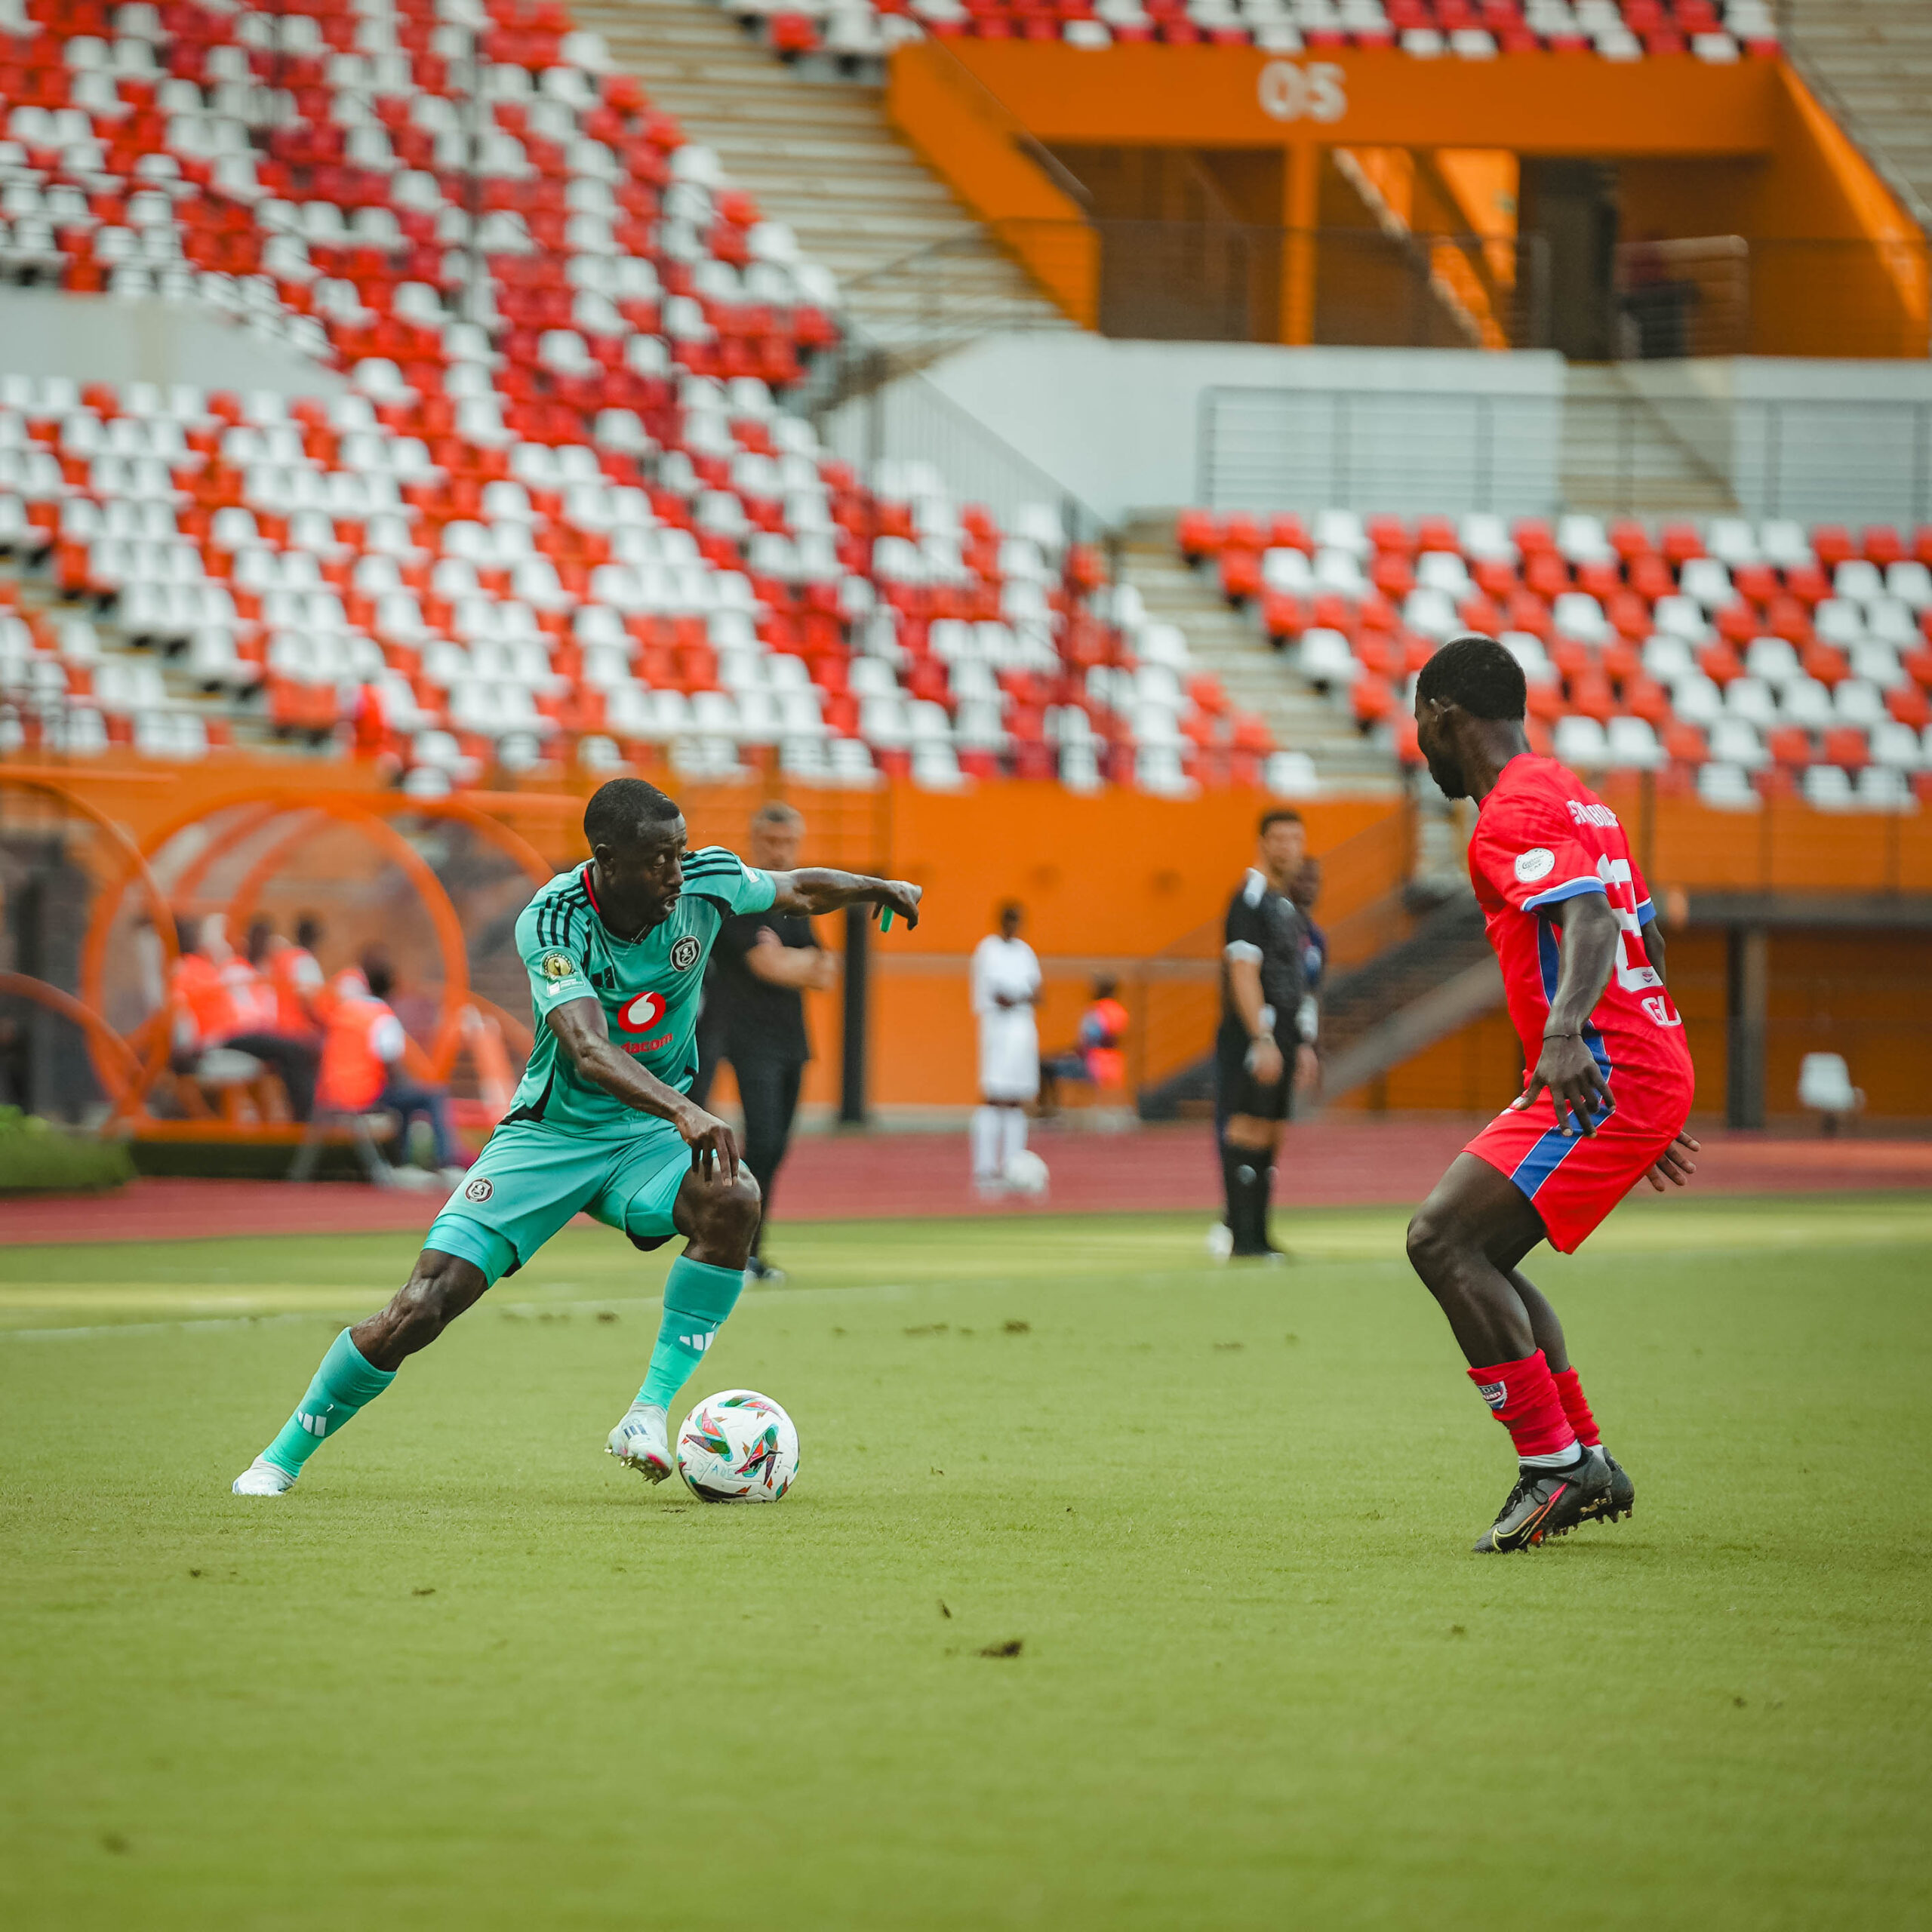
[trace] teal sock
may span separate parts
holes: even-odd
[[[354,1345],[346,1327],[333,1341],[300,1405],[263,1454],[266,1460],[294,1476],[325,1437],[337,1432],[395,1380],[395,1371],[381,1371],[370,1364]]]
[[[668,1408],[694,1371],[715,1334],[734,1307],[743,1285],[743,1270],[706,1264],[681,1255],[673,1263],[666,1283],[660,1331],[645,1380],[637,1399],[641,1403]]]

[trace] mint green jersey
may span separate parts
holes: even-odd
[[[516,942],[530,979],[535,1044],[504,1124],[531,1122],[580,1132],[653,1124],[654,1120],[580,1078],[546,1022],[551,1011],[569,1001],[594,995],[603,1006],[610,1038],[649,1072],[681,1092],[688,1091],[696,1073],[695,1029],[706,963],[722,921],[731,914],[768,910],[776,898],[774,880],[724,848],[712,847],[688,854],[684,863],[683,891],[667,919],[629,943],[611,934],[599,916],[589,863],[558,875],[538,891],[516,922]]]

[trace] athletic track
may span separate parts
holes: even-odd
[[[35,1197],[0,1201],[0,1244],[144,1241],[240,1235],[281,1236],[427,1228],[441,1204],[441,1194],[400,1193],[346,1182],[316,1185],[149,1178],[107,1198]],[[1032,1204],[979,1204],[969,1187],[963,1134],[907,1134],[808,1138],[795,1143],[774,1203],[777,1221],[1032,1212]],[[1438,1121],[1323,1122],[1290,1128],[1275,1194],[1278,1208],[1419,1202],[1477,1124]],[[1052,1170],[1050,1209],[1058,1211],[1219,1211],[1219,1176],[1204,1127],[1180,1127],[1118,1135],[1039,1130],[1033,1140]],[[1704,1195],[1932,1189],[1932,1140],[1795,1139],[1706,1133],[1694,1189]]]

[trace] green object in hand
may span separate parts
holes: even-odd
[[[880,926],[881,934],[889,931],[891,928],[894,916],[893,909],[888,907],[882,909]]]

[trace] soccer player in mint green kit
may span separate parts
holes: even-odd
[[[695,1023],[706,959],[724,918],[742,912],[820,915],[862,902],[918,923],[919,887],[820,869],[765,873],[719,847],[689,852],[680,808],[655,786],[626,777],[605,783],[590,800],[583,822],[592,860],[540,888],[517,921],[516,940],[530,977],[536,1041],[512,1108],[432,1226],[409,1280],[383,1310],[337,1337],[289,1423],[232,1487],[241,1496],[279,1496],[292,1487],[311,1453],[389,1386],[405,1358],[427,1346],[503,1275],[520,1267],[578,1211],[586,1211],[648,1251],[681,1234],[688,1244],[666,1279],[660,1334],[638,1397],[608,1438],[608,1451],[655,1483],[671,1472],[666,1413],[735,1303],[761,1211],[758,1183],[740,1161],[732,1129],[688,1098],[696,1069]]]

